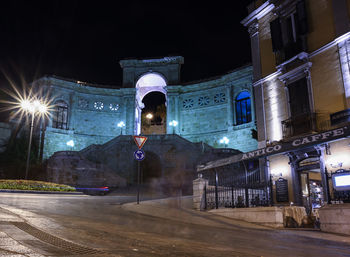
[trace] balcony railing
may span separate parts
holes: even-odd
[[[288,119],[281,122],[282,124],[282,128],[283,138],[287,138],[316,131],[316,113],[305,113],[300,115],[292,117]]]

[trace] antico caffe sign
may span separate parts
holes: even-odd
[[[266,147],[250,152],[242,154],[241,160],[244,160],[257,157],[266,155],[270,155],[281,152],[292,150],[295,148],[303,146],[312,145],[325,142],[330,140],[334,140],[341,137],[348,135],[350,132],[348,126],[343,127],[339,128],[321,133],[300,138],[293,140],[293,141]]]

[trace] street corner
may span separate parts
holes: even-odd
[[[0,204],[0,224],[5,224],[11,222],[23,222],[24,220],[18,215],[11,211],[6,208],[9,208],[5,205]]]

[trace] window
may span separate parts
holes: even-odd
[[[283,62],[293,57],[302,51],[307,52],[306,35],[308,32],[307,13],[306,15],[305,1],[301,0],[294,6],[292,6],[282,11],[289,14],[281,15],[270,23],[270,27],[272,42],[272,46],[273,50],[276,54],[277,63]]]
[[[316,114],[311,112],[310,96],[308,90],[307,79],[308,78],[304,77],[296,81],[287,85],[289,101],[289,105],[290,117],[286,120],[282,121],[282,125],[283,137],[286,138],[299,135],[310,132],[315,130],[316,120]]]
[[[193,99],[192,99],[188,98],[190,99],[185,99],[183,102],[183,108],[186,109],[192,108],[194,106],[194,102]]]
[[[238,125],[250,122],[251,120],[251,104],[250,93],[246,91],[242,92],[236,97],[235,107],[236,105],[236,124]]]
[[[226,99],[225,93],[218,93],[214,95],[214,102],[217,103],[223,103],[227,100]]]
[[[306,114],[310,113],[309,95],[308,92],[307,81],[305,77],[303,78],[298,80],[288,85],[289,100],[291,117],[295,117]]]
[[[68,106],[64,101],[60,100],[61,101],[57,101],[55,105],[55,110],[53,114],[53,127],[55,128],[64,129],[68,129]]]
[[[98,101],[94,103],[94,108],[97,110],[101,110],[105,107],[104,106],[103,102],[99,101]]]

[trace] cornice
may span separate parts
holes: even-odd
[[[250,25],[253,22],[260,19],[270,12],[275,8],[275,5],[271,3],[273,1],[269,0],[268,0],[259,7],[252,12],[245,18],[240,23],[246,27]]]
[[[137,59],[123,60],[119,61],[121,68],[132,67],[138,67],[151,66],[155,66],[163,64],[183,64],[184,62],[184,58],[181,56],[172,56],[168,57],[160,58],[156,59],[152,59],[138,60]]]

